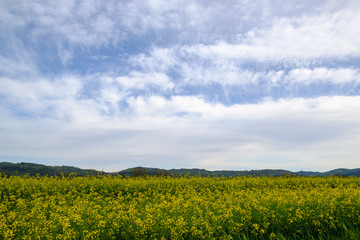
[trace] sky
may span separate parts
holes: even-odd
[[[360,166],[360,0],[305,0],[301,1],[259,0],[185,0],[75,0],[1,0],[0,5],[0,161],[15,162],[31,162],[49,165],[67,165],[113,172],[136,166],[163,168],[202,168],[212,170],[288,169],[294,171],[306,170],[325,171],[337,168],[356,168]]]

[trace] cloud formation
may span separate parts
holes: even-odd
[[[0,161],[34,161],[56,165],[68,164],[111,171],[140,165],[165,168],[194,167],[213,169],[249,169],[272,168],[327,170],[338,167],[357,167],[358,149],[356,145],[360,140],[359,117],[360,72],[358,64],[360,57],[359,2],[350,0],[338,2],[330,1],[240,1],[227,0],[220,3],[198,0],[186,1],[138,0],[101,2],[96,0],[66,1],[7,1],[0,2]]]

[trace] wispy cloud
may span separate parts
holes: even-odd
[[[308,69],[306,68],[294,69],[290,71],[287,78],[294,81],[301,82],[310,83],[315,81],[332,83],[339,84],[350,82],[355,82],[360,83],[360,74],[359,69],[347,68],[328,69],[328,68],[321,67],[321,68]]]

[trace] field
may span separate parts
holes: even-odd
[[[101,176],[97,177],[7,177],[1,176],[0,181],[0,239],[360,239],[360,178],[322,177],[249,177],[227,178],[192,177],[153,177],[131,178]]]

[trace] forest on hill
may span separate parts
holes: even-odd
[[[353,176],[360,177],[360,168],[350,169],[340,168],[325,172],[305,171],[294,172],[286,170],[278,169],[250,170],[243,170],[239,171],[233,170],[223,170],[211,171],[203,169],[171,169],[169,170],[157,168],[139,167],[130,168],[116,172],[105,172],[92,169],[83,169],[72,166],[49,166],[41,164],[29,163],[22,162],[20,163],[0,162],[0,171],[3,175],[10,176],[16,175],[23,176],[25,175],[34,176],[38,175],[43,176],[47,175],[50,176],[60,176],[64,175],[67,176],[71,174],[79,176],[117,175],[134,177],[147,175],[150,176],[194,176],[227,177],[250,176],[272,176],[276,177],[281,176],[331,176],[335,175],[342,176]]]

